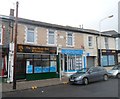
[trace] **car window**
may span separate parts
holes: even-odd
[[[98,68],[91,68],[90,67],[89,72],[97,72],[98,70]]]
[[[118,66],[119,71],[120,70],[120,66]]]

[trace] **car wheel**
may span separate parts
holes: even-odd
[[[103,78],[104,81],[107,81],[108,79],[108,75],[104,75]]]
[[[117,73],[117,78],[120,79],[120,72],[118,75]]]
[[[88,85],[89,81],[88,82],[88,78],[83,78],[83,83],[84,85]]]

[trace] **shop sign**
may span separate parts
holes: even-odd
[[[64,54],[68,54],[71,55],[69,54],[76,55],[82,55],[83,54],[83,50],[78,50],[66,49],[62,49],[62,53]]]
[[[26,45],[18,44],[17,47],[17,52],[26,53],[36,53],[49,54],[57,54],[57,47],[50,47],[40,46],[36,46]]]

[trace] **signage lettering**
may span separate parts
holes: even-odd
[[[24,45],[18,44],[17,47],[17,52],[28,53],[39,53],[52,54],[56,54],[57,52],[57,48],[56,47],[52,47],[38,46]]]

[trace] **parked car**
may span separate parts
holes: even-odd
[[[90,83],[91,82],[102,80],[107,81],[108,79],[108,74],[105,68],[97,66],[98,67],[92,67],[87,70],[87,68],[85,72],[79,72],[78,70],[78,72],[74,74],[69,77],[69,83],[72,84],[85,84],[86,85]]]
[[[77,72],[75,74],[83,72],[86,72],[90,69],[88,68],[84,68],[77,70]]]
[[[120,64],[116,65],[112,68],[112,69],[108,71],[108,76],[111,77],[115,77],[120,79]]]

